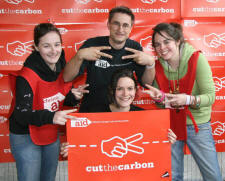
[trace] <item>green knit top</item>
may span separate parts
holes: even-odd
[[[193,89],[192,90],[192,95],[199,95],[201,99],[200,108],[201,109],[193,109],[189,107],[189,109],[194,117],[195,120],[197,124],[200,124],[205,123],[209,121],[211,116],[211,107],[215,100],[215,90],[211,69],[206,58],[205,57],[202,53],[200,53],[197,65],[196,74],[196,78]],[[180,79],[186,75],[187,71],[188,63],[190,56],[191,58],[192,53],[196,51],[190,44],[186,43],[185,43],[181,53],[181,57],[179,69],[179,79]],[[172,80],[177,80],[178,78],[178,71],[176,70],[171,69],[169,65],[169,79]],[[164,72],[167,78],[168,78],[168,63],[164,60],[160,58],[159,59],[159,60],[162,66],[163,66]],[[192,122],[189,116],[187,118],[187,123],[188,125],[192,124]],[[154,80],[153,85],[153,86],[158,87],[156,80]],[[171,85],[174,86],[176,85]]]

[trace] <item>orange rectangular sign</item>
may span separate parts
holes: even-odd
[[[70,145],[68,155],[68,159],[69,181],[77,180],[78,181],[106,181],[135,181],[139,180],[144,181],[152,180],[156,181],[171,180],[171,159],[170,144],[167,138],[167,136],[169,125],[169,110],[147,110],[145,111],[140,111],[117,113],[74,113],[73,115],[78,117],[78,120],[72,120],[67,122],[67,139]]]

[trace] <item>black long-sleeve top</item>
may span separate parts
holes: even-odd
[[[29,125],[41,126],[47,124],[53,124],[53,118],[55,113],[45,109],[41,110],[32,110],[33,100],[33,93],[31,88],[28,82],[22,77],[18,76],[16,79],[16,86],[15,105],[14,110],[12,114],[9,119],[10,121],[10,132],[17,134],[29,134],[28,124]],[[25,60],[24,66],[29,68],[39,75],[42,80],[46,81],[51,82],[56,80],[63,69],[66,63],[64,56],[64,52],[63,51],[56,65],[56,72],[52,71],[42,58],[39,53],[40,52],[35,51]],[[64,104],[69,106],[78,104],[78,102],[70,91],[67,95]]]

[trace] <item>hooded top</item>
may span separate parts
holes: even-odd
[[[193,115],[195,120],[197,124],[201,124],[205,123],[209,121],[211,116],[211,107],[214,102],[215,98],[215,90],[211,69],[206,58],[205,57],[202,53],[200,53],[197,65],[196,74],[196,79],[194,83],[194,86],[192,90],[192,95],[200,95],[201,101],[200,105],[200,109],[192,109],[190,106],[189,109]],[[186,75],[188,67],[188,62],[192,54],[196,51],[193,47],[193,46],[186,42],[182,50],[181,55],[179,70],[179,79],[183,78]],[[177,80],[178,78],[178,74],[177,70],[173,70],[169,65],[169,73],[168,70],[168,65],[167,61],[166,61],[161,58],[159,58],[159,60],[164,70],[164,73],[168,79],[173,80]],[[187,120],[187,125],[191,125],[192,121],[190,117],[188,115]],[[157,81],[155,80],[153,84],[153,86],[158,87]]]
[[[29,134],[28,124],[37,126],[41,126],[47,124],[53,124],[53,119],[55,112],[51,112],[45,109],[43,110],[32,110],[33,100],[33,93],[31,88],[28,82],[23,77],[19,76],[16,79],[16,93],[15,97],[16,97],[15,107],[13,112],[9,119],[10,121],[10,132],[17,134]],[[27,67],[33,70],[39,77],[45,81],[50,82],[55,81],[58,77],[60,73],[63,69],[66,63],[65,59],[64,50],[56,64],[56,70],[55,72],[50,69],[41,56],[38,51],[34,51],[26,60],[23,67]],[[68,101],[64,101],[69,105],[77,103],[77,102],[70,92],[66,98]]]

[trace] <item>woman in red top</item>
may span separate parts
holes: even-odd
[[[34,47],[35,49],[26,60],[22,69],[16,79],[16,89],[15,104],[12,104],[13,111],[9,119],[10,121],[10,143],[12,153],[16,161],[17,173],[19,181],[54,181],[55,179],[59,153],[59,146],[58,125],[65,125],[67,118],[71,118],[67,114],[76,110],[70,110],[62,111],[62,106],[67,95],[67,104],[76,104],[77,102],[72,92],[81,94],[84,90],[80,89],[78,90],[74,89],[68,94],[72,84],[70,83],[65,84],[62,78],[62,71],[66,63],[63,50],[62,49],[62,40],[59,30],[53,25],[49,23],[43,23],[38,25],[34,29]]]

